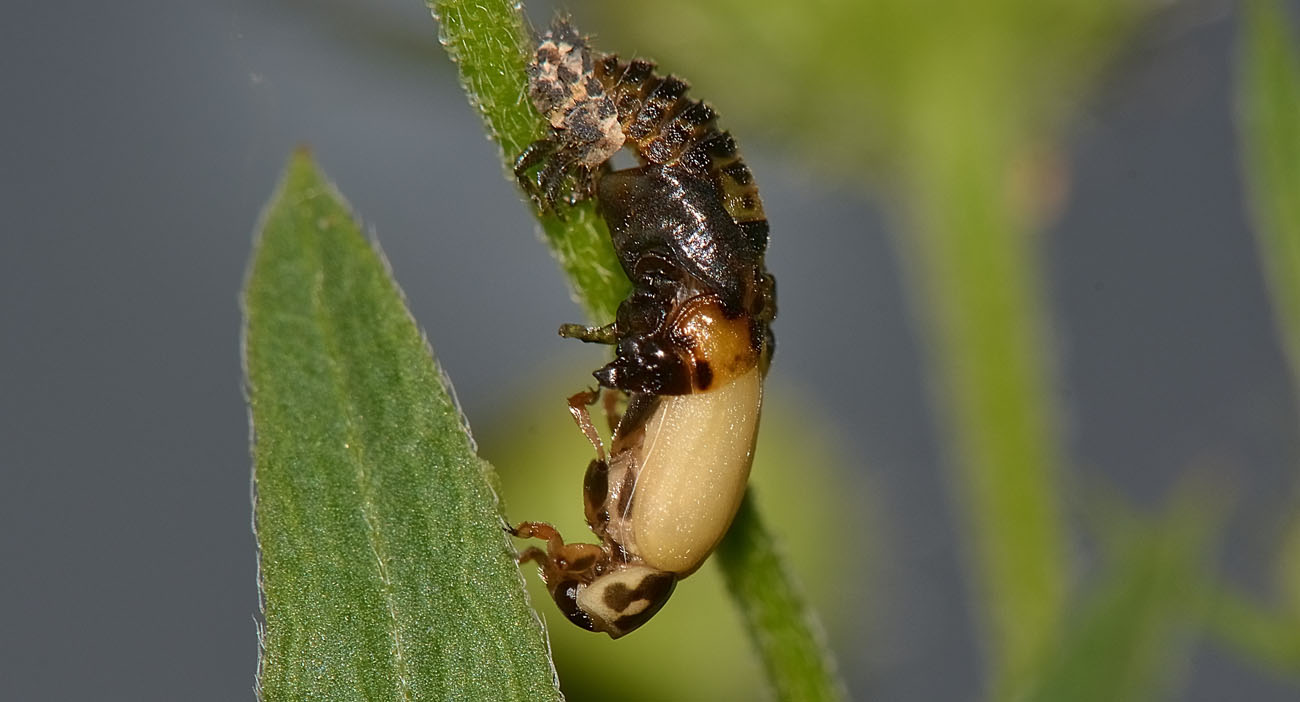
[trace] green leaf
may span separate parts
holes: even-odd
[[[507,0],[431,0],[430,5],[440,24],[440,39],[459,68],[461,79],[470,101],[483,116],[489,134],[503,146],[502,158],[507,167],[523,147],[544,133],[543,123],[527,103],[525,67],[530,50],[520,4]],[[604,324],[612,319],[619,303],[627,296],[630,286],[617,263],[605,225],[595,216],[592,202],[566,211],[566,221],[541,216],[540,220],[549,245],[593,324]],[[757,519],[744,519],[734,523],[721,548],[737,554],[723,562],[729,577],[738,581],[764,579],[763,592],[775,593],[790,589],[792,580],[783,564],[769,558],[764,568],[752,574],[733,573],[730,569],[749,565],[736,551],[772,542]],[[779,616],[763,618],[763,627],[777,627],[788,642],[800,633],[809,639],[798,643],[800,650],[824,650],[812,634],[820,628],[809,624],[815,617],[791,590],[781,597],[793,606],[772,610]],[[786,681],[787,667],[768,668],[767,673],[778,691],[805,689],[808,681]],[[844,687],[833,675],[833,666],[826,662],[819,671],[829,677],[815,685],[816,689],[839,690]],[[753,629],[755,646],[764,658],[766,628]],[[752,603],[740,597],[739,605],[744,609]]]
[[[1213,598],[1207,613],[1207,627],[1211,633],[1242,655],[1245,659],[1270,671],[1294,678],[1300,677],[1300,515],[1292,514],[1282,535],[1276,555],[1274,584],[1276,596],[1261,601],[1258,596],[1249,595],[1223,583],[1213,594]]]
[[[1215,594],[1207,615],[1207,627],[1211,633],[1243,655],[1245,659],[1274,672],[1288,675],[1293,678],[1300,676],[1300,613],[1264,607],[1242,594],[1226,588]]]
[[[1245,168],[1256,225],[1256,237],[1273,304],[1275,322],[1289,361],[1295,390],[1300,395],[1300,65],[1287,17],[1273,0],[1257,0],[1246,3],[1238,102],[1240,134],[1245,154]]]
[[[1101,522],[1107,528],[1108,568],[1073,611],[1061,644],[1055,649],[1035,690],[1025,699],[1037,702],[1091,702],[1098,699],[1116,702],[1145,702],[1167,697],[1173,680],[1184,661],[1193,623],[1199,620],[1204,606],[1210,549],[1219,532],[1224,509],[1205,489],[1185,489],[1159,519],[1142,519],[1114,505]]]
[[[303,151],[294,156],[264,218],[245,289],[245,361],[254,435],[255,526],[260,549],[260,578],[264,619],[258,682],[262,700],[528,700],[561,699],[541,625],[527,604],[490,481],[491,468],[477,458],[455,402],[380,255],[363,237],[341,199]]]
[[[1293,514],[1285,530],[1277,556],[1274,581],[1283,599],[1283,608],[1290,617],[1300,623],[1300,514]],[[1300,643],[1300,625],[1295,628],[1296,641]]]

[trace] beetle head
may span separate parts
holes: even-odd
[[[615,360],[594,372],[594,376],[601,385],[631,392],[640,392],[654,394],[679,394],[690,393],[692,386],[691,368],[669,339],[652,335],[628,337],[620,341],[617,347]]]
[[[577,614],[586,619],[586,625],[568,611],[562,602],[560,607],[574,623],[596,631],[602,631],[616,639],[640,627],[662,608],[674,590],[676,575],[642,565],[627,565],[613,570],[597,578],[584,588],[576,588],[573,596]],[[556,588],[555,597],[559,604],[561,590]]]

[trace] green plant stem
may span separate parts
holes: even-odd
[[[1241,25],[1237,104],[1239,135],[1244,152],[1243,167],[1249,195],[1259,256],[1270,296],[1275,326],[1291,375],[1293,392],[1300,401],[1300,58],[1288,15],[1276,0],[1252,0],[1244,4],[1244,20]],[[1210,630],[1251,658],[1295,674],[1300,673],[1300,515],[1293,504],[1291,521],[1279,552],[1276,570],[1277,606],[1270,608],[1249,601],[1242,595],[1226,591],[1217,594],[1210,618]]]
[[[1014,696],[1051,647],[1060,630],[1067,596],[1067,550],[1058,488],[1060,464],[1055,403],[1051,396],[1043,302],[1045,294],[1033,231],[1008,190],[1018,145],[1002,125],[1016,122],[1009,115],[997,114],[998,97],[945,85],[930,94],[920,91],[914,114],[936,116],[934,125],[917,120],[910,169],[912,228],[902,247],[912,268],[909,279],[929,330],[931,359],[937,380],[934,391],[946,420],[950,458],[958,472],[958,494],[970,524],[979,598],[988,604],[984,613],[994,671],[992,690],[996,700]],[[966,120],[946,120],[950,114],[965,114]]]
[[[473,107],[480,113],[490,136],[501,146],[503,163],[509,172],[514,159],[528,144],[545,134],[545,126],[527,98],[525,68],[531,49],[522,11],[510,0],[452,0],[428,2],[439,25],[440,38],[459,70],[461,81]],[[605,225],[595,213],[593,202],[566,209],[564,219],[535,212],[549,247],[571,284],[574,295],[591,320],[612,320],[618,305],[631,288],[619,265]]]
[[[782,699],[837,699],[844,685],[836,678],[829,654],[819,640],[815,618],[795,592],[788,570],[771,549],[773,541],[750,505],[737,519],[719,550],[728,554],[719,560],[747,621],[754,644],[765,664],[769,680]],[[543,134],[543,123],[527,102],[524,68],[530,51],[521,10],[504,0],[447,1],[430,3],[435,16],[440,22],[440,37],[460,69],[461,81],[473,104],[483,116],[489,133],[502,145],[506,167],[523,147]],[[574,210],[570,210],[564,222],[548,216],[540,218],[546,239],[593,323],[606,324],[631,288],[614,255],[607,231],[589,202]],[[789,656],[773,652],[772,642],[789,649]],[[819,693],[816,697],[798,697],[803,691]]]
[[[1297,60],[1294,38],[1288,32],[1289,22],[1277,3],[1271,0],[1255,0],[1245,4],[1238,103],[1240,133],[1245,155],[1245,170],[1256,224],[1255,231],[1261,262],[1271,295],[1275,324],[1290,366],[1295,392],[1300,396],[1300,65]]]
[[[824,701],[845,699],[846,692],[833,667],[834,661],[826,647],[820,622],[810,613],[797,586],[791,578],[754,505],[753,495],[751,490],[743,502],[729,533],[715,554],[729,592],[738,604],[747,630],[779,700]]]

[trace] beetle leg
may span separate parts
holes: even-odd
[[[517,563],[522,565],[530,561],[536,562],[541,567],[545,568],[549,565],[550,560],[545,550],[537,547],[530,547],[519,553],[516,559]]]
[[[619,401],[626,397],[625,393],[606,390],[603,395],[605,415],[611,434],[615,432],[618,425],[621,421],[623,413],[619,406]]]
[[[539,522],[522,522],[515,527],[509,530],[512,535],[519,538],[537,538],[547,541],[547,546],[546,550],[536,547],[529,547],[517,555],[517,562],[521,565],[530,560],[535,562],[541,567],[543,579],[547,584],[554,582],[557,575],[561,570],[555,557],[557,553],[564,548],[564,542],[558,531],[550,524]]]
[[[553,551],[563,546],[563,540],[558,531],[550,523],[525,521],[520,523],[510,530],[511,534],[519,538],[538,538],[548,542],[548,551]]]
[[[617,334],[616,323],[612,323],[598,327],[591,327],[572,323],[560,325],[559,335],[564,338],[570,338],[577,339],[586,343],[597,343],[613,345],[617,342]]]
[[[545,552],[536,547],[530,547],[519,555],[518,562],[522,563],[528,560],[536,561],[542,567],[544,576],[549,582],[556,574],[568,574],[576,576],[588,574],[605,555],[604,549],[598,545],[585,543],[566,544],[558,531],[551,524],[540,522],[522,522],[510,532],[515,536],[521,538],[537,538],[547,541],[547,548]]]
[[[523,180],[526,172],[543,161],[547,157],[552,154],[560,147],[560,143],[552,138],[544,138],[533,142],[516,158],[512,168],[517,179]]]
[[[579,163],[579,155],[566,148],[557,151],[538,174],[537,185],[540,190],[542,198],[548,210],[556,211],[555,204],[561,191],[573,168]]]
[[[536,140],[526,148],[516,159],[512,168],[517,181],[521,187],[538,208],[544,211],[549,209],[543,200],[539,174],[537,179],[529,178],[527,172],[553,154],[561,147],[560,142],[553,138]]]
[[[529,547],[517,555],[516,562],[521,566],[530,561],[534,562],[540,567],[543,582],[549,584],[557,581],[560,571],[546,550],[536,547]]]
[[[596,191],[596,183],[599,176],[609,171],[608,162],[604,162],[597,168],[583,167],[579,169],[576,175],[576,183],[566,199],[568,205],[574,206],[581,202],[595,197]]]
[[[605,448],[599,434],[594,425],[587,407],[595,402],[599,394],[599,389],[581,391],[568,398],[568,404],[570,412],[581,430],[596,450],[598,459],[603,462],[606,460]]]
[[[609,465],[604,459],[593,459],[588,466],[583,478],[583,490],[584,516],[593,533],[605,543],[609,543],[608,532],[610,513],[606,505],[609,495]]]

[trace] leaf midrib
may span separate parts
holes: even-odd
[[[382,595],[389,618],[389,634],[392,644],[398,699],[404,702],[412,701],[405,651],[388,565],[391,559],[376,516],[376,500],[368,478],[366,451],[355,422],[363,416],[351,399],[349,376],[339,365],[342,347],[338,340],[339,335],[331,321],[324,298],[325,272],[324,258],[318,246],[310,246],[317,272],[311,296],[313,320],[326,347],[327,371],[332,379],[331,386],[342,415],[345,437],[344,448],[356,479],[361,515],[366,527],[366,538],[375,559]],[[321,193],[312,193],[309,199],[320,198]]]

